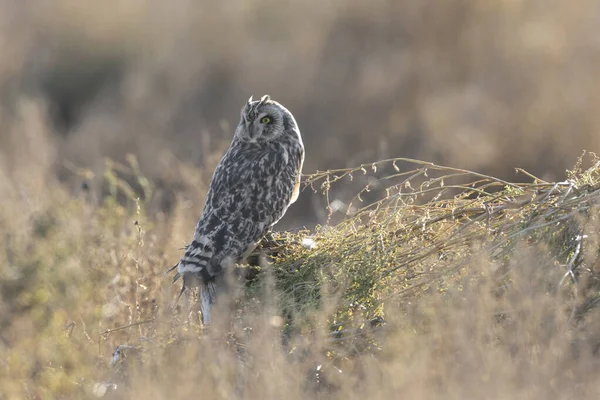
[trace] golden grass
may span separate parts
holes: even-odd
[[[99,205],[68,195],[62,187],[49,184],[43,197],[27,198],[24,191],[5,192],[0,222],[2,235],[0,384],[4,398],[71,398],[115,396],[119,398],[181,398],[200,395],[210,398],[361,398],[365,396],[427,398],[592,398],[600,392],[596,377],[600,331],[597,323],[600,183],[600,160],[593,155],[581,160],[563,183],[551,183],[532,177],[532,183],[512,183],[472,172],[406,159],[388,160],[357,168],[315,173],[306,179],[307,187],[327,189],[360,172],[375,176],[387,185],[387,196],[358,208],[350,207],[351,215],[337,225],[318,227],[313,232],[278,232],[260,250],[271,259],[272,265],[261,264],[248,282],[239,281],[236,298],[218,305],[216,323],[207,329],[200,326],[197,312],[186,313],[183,304],[173,305],[178,290],[164,273],[178,253],[170,236],[176,223],[145,215],[144,201],[132,198],[131,183],[116,174],[134,171],[137,163],[108,169],[103,179],[113,188]],[[149,192],[153,185],[137,172],[136,183]],[[124,345],[120,356],[111,363],[117,345]],[[16,182],[4,179],[5,188],[19,188]]]
[[[575,8],[561,0],[466,1],[462,0],[404,2],[393,0],[361,2],[309,0],[282,5],[271,0],[215,2],[176,0],[167,3],[119,0],[90,4],[73,0],[39,1],[0,1],[0,399],[147,398],[498,398],[597,398],[600,341],[598,271],[598,159],[589,153],[565,178],[563,174],[583,148],[598,152],[600,143],[597,1],[580,0]],[[237,113],[246,98],[267,93],[284,103],[297,116],[307,148],[306,171],[385,161],[316,173],[306,179],[307,187],[274,234],[235,282],[235,295],[221,301],[214,326],[203,330],[196,314],[173,302],[179,290],[163,272],[179,258],[197,219],[211,173],[230,138]],[[523,168],[512,183],[513,165]]]

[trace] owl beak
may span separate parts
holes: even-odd
[[[255,142],[258,135],[255,129],[254,130],[254,126],[253,122],[246,122],[246,130],[247,132],[251,142]]]

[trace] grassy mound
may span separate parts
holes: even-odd
[[[442,295],[447,289],[459,287],[473,258],[486,255],[500,281],[508,274],[511,257],[521,246],[533,246],[544,249],[563,275],[552,285],[558,288],[577,283],[582,273],[587,281],[593,271],[585,263],[584,253],[596,248],[598,208],[600,197],[600,160],[592,154],[591,167],[583,170],[580,161],[564,182],[550,183],[519,170],[531,178],[532,183],[512,183],[473,172],[404,159],[387,160],[356,168],[318,173],[310,176],[307,181],[312,188],[319,186],[325,193],[333,185],[358,173],[366,174],[369,167],[373,172],[391,165],[396,172],[372,182],[375,187],[391,181],[385,188],[386,196],[360,208],[355,208],[353,204],[362,202],[361,196],[370,191],[369,186],[362,190],[347,208],[347,218],[333,227],[318,227],[315,232],[284,233],[278,235],[279,243],[297,243],[275,258],[277,282],[285,309],[291,308],[292,313],[302,312],[305,306],[318,304],[324,286],[329,296],[336,293],[340,300],[338,312],[332,321],[338,327],[357,310],[367,319],[385,316],[385,303],[400,306],[425,294],[438,293]],[[396,164],[401,162],[417,167],[401,173]],[[311,237],[308,245],[302,243],[304,237]]]
[[[128,166],[109,164],[103,180],[107,195],[97,204],[84,193],[74,198],[58,186],[24,186],[1,176],[3,206],[0,213],[0,293],[0,385],[7,398],[180,398],[201,395],[210,398],[359,398],[376,393],[379,397],[444,398],[525,396],[530,398],[575,396],[592,399],[600,390],[594,371],[599,362],[600,334],[596,305],[600,303],[598,272],[600,268],[600,159],[592,154],[581,159],[563,183],[546,182],[523,171],[530,183],[513,183],[469,171],[406,159],[385,160],[353,169],[319,172],[306,178],[307,187],[329,195],[331,189],[358,174],[370,175],[370,183],[349,204],[329,203],[332,224],[305,231],[274,233],[251,259],[253,265],[243,267],[243,292],[218,304],[216,321],[208,330],[199,325],[197,312],[173,302],[179,290],[164,273],[179,255],[176,250],[186,237],[179,228],[183,223],[177,207],[172,215],[146,215],[145,200],[152,198],[152,184],[143,178],[133,158]]]

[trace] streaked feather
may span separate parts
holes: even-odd
[[[285,213],[290,204],[296,200],[299,192],[301,170],[304,158],[304,149],[299,129],[293,116],[287,109],[266,95],[256,102],[251,96],[242,110],[241,118],[230,146],[216,168],[210,183],[203,211],[194,233],[192,242],[184,247],[185,253],[179,262],[167,272],[177,269],[172,283],[183,277],[182,293],[191,286],[200,286],[200,300],[204,323],[210,319],[210,308],[214,304],[220,286],[217,282],[231,265],[240,261],[260,240],[264,235]],[[265,115],[269,116],[268,122],[262,122]]]

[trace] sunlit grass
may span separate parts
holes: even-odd
[[[109,164],[103,178],[111,189],[97,206],[70,196],[59,186],[48,186],[48,196],[28,205],[19,201],[5,201],[0,216],[2,231],[2,371],[0,385],[7,398],[66,398],[107,395],[159,398],[183,397],[200,392],[211,398],[303,398],[323,395],[350,399],[375,391],[385,397],[397,392],[430,399],[445,391],[456,397],[486,385],[497,388],[499,397],[529,392],[540,395],[590,394],[599,389],[593,375],[599,330],[594,317],[598,298],[598,210],[600,199],[600,162],[594,154],[579,161],[564,183],[550,183],[531,176],[531,183],[512,183],[475,173],[413,160],[391,160],[352,169],[322,172],[306,177],[307,189],[326,190],[356,173],[371,174],[387,184],[386,196],[363,204],[358,196],[347,217],[335,225],[298,232],[275,232],[241,273],[236,297],[218,305],[219,319],[208,329],[201,327],[196,310],[188,314],[184,303],[174,303],[178,290],[164,273],[178,254],[172,243],[160,241],[174,225],[146,215],[139,191],[150,195],[152,184],[138,171],[129,175],[137,165],[132,157],[129,167]],[[119,345],[133,346],[112,362],[114,349]]]

